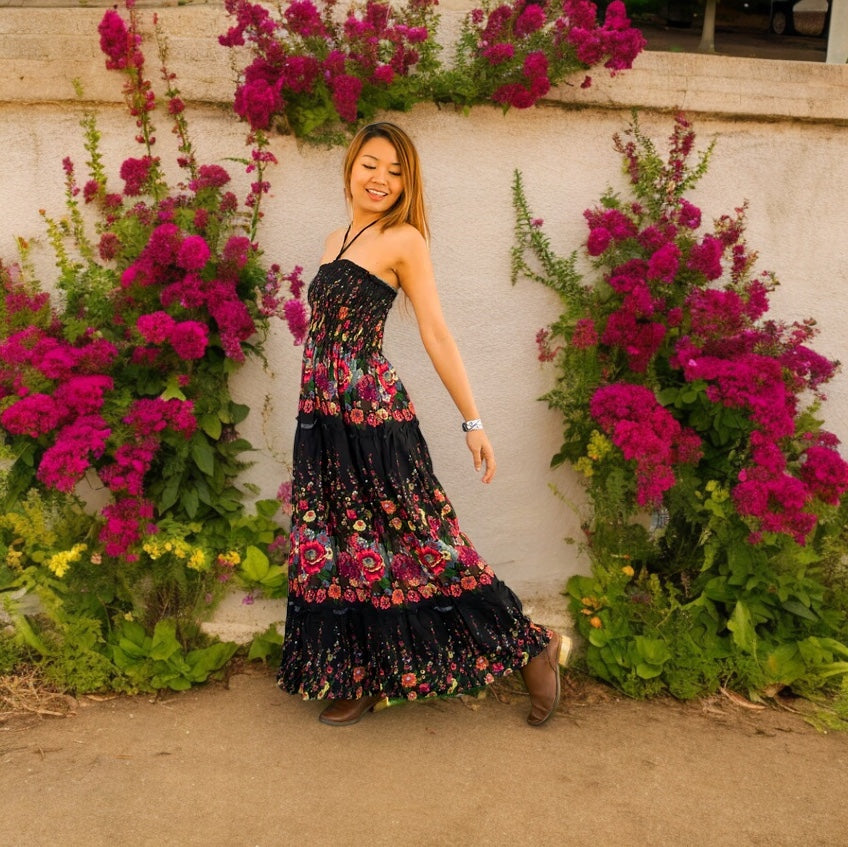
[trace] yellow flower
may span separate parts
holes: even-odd
[[[227,551],[229,552],[222,553],[218,555],[218,563],[222,566],[226,566],[233,567],[241,563],[241,555],[236,551]]]
[[[47,566],[57,577],[62,578],[67,572],[72,564],[79,560],[82,554],[88,547],[84,544],[78,544],[73,546],[70,550],[62,551],[51,556],[47,562]]]
[[[22,550],[8,549],[6,556],[6,564],[11,568],[17,570],[21,570],[21,561],[23,554]]]
[[[157,560],[162,554],[162,549],[159,543],[155,541],[147,541],[142,546],[143,551],[153,560]]]
[[[630,565],[626,565],[621,568],[622,573],[629,577],[633,577],[635,573],[634,568]]]
[[[602,459],[609,453],[612,448],[612,444],[608,438],[597,430],[593,430],[587,446],[587,457],[593,461],[598,461]]]
[[[593,616],[589,622],[592,627],[597,629],[601,628],[603,624],[601,620],[598,616]]]
[[[199,548],[194,550],[194,551],[189,558],[187,563],[187,567],[199,572],[205,570],[208,564],[205,552]]]
[[[574,468],[588,478],[593,476],[594,472],[594,468],[590,457],[585,456],[576,461]]]

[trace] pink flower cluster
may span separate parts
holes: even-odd
[[[39,481],[49,488],[69,493],[89,470],[96,469],[105,485],[118,497],[130,497],[130,505],[122,498],[104,510],[105,525],[101,537],[108,555],[123,555],[139,536],[139,525],[131,526],[130,514],[153,516],[147,506],[142,507],[145,477],[168,431],[189,438],[197,426],[191,401],[140,398],[132,403],[122,422],[129,434],[114,444],[114,428],[105,418],[106,401],[115,389],[114,371],[120,364],[120,350],[91,331],[82,334],[80,342],[74,346],[60,336],[61,324],[35,297],[25,301],[20,296],[14,301],[34,317],[41,312],[49,329],[34,324],[7,336],[0,346],[0,386],[3,410],[0,414],[0,423],[9,435],[31,438],[45,445],[35,472]],[[178,346],[177,333],[181,325],[162,312],[138,320],[153,335],[164,325],[169,328],[171,344]],[[205,348],[206,327],[192,322],[182,322],[200,330]],[[30,385],[38,385],[42,390],[32,391]],[[35,313],[28,307],[39,305]]]
[[[37,477],[45,486],[64,492],[70,492],[92,466],[94,461],[103,455],[112,429],[99,414],[89,414],[77,418],[66,425],[57,433],[54,443],[45,450],[38,468]]]
[[[225,0],[226,9],[236,22],[218,41],[228,48],[252,43],[256,57],[245,70],[243,80],[236,90],[234,106],[236,113],[255,129],[267,129],[275,116],[285,115],[303,101],[303,96],[319,95],[325,91],[341,121],[352,124],[359,118],[359,103],[365,89],[387,89],[397,78],[410,76],[421,58],[417,46],[431,37],[426,26],[409,26],[389,3],[367,0],[362,11],[351,10],[341,23],[328,14],[322,15],[312,0],[290,0],[281,18],[275,21],[266,9],[248,0]],[[438,0],[417,0],[418,12],[434,4]]]
[[[826,503],[836,506],[848,488],[848,465],[833,447],[813,444],[806,449],[803,456],[804,461],[800,471],[800,477],[814,496]]]
[[[269,317],[275,315],[285,320],[296,345],[304,343],[308,329],[308,318],[306,309],[300,297],[304,284],[302,277],[302,267],[296,266],[289,274],[283,274],[279,266],[275,264],[270,267],[266,276],[266,283],[262,291],[260,307],[262,314]],[[285,286],[289,294],[282,293]]]
[[[661,503],[664,492],[675,484],[674,465],[681,463],[696,463],[701,455],[700,439],[693,431],[682,427],[672,415],[658,403],[653,391],[643,386],[623,383],[615,383],[599,387],[591,398],[590,413],[602,430],[621,451],[625,459],[634,462],[638,502],[640,506],[656,506]]]
[[[157,533],[159,528],[153,523],[154,513],[154,504],[149,500],[142,498],[124,498],[104,507],[102,514],[105,521],[98,538],[104,545],[105,555],[117,557],[122,556],[128,561],[134,561],[138,558],[137,554],[129,552],[140,543],[143,537]]]
[[[748,252],[744,239],[744,208],[716,220],[713,231],[697,237],[702,212],[680,195],[695,137],[688,122],[679,115],[671,141],[669,163],[649,176],[664,205],[650,212],[638,202],[627,207],[615,198],[585,214],[589,229],[586,249],[599,265],[608,267],[603,286],[589,302],[587,313],[577,319],[565,353],[594,347],[602,364],[600,383],[590,400],[591,415],[635,468],[638,503],[658,503],[675,482],[675,464],[698,460],[696,431],[712,446],[728,444],[728,484],[737,512],[753,530],[751,540],[757,543],[765,533],[782,533],[803,544],[816,523],[815,502],[837,504],[848,489],[848,466],[837,450],[837,438],[821,430],[798,441],[797,430],[805,393],[821,396],[821,387],[833,377],[837,365],[808,346],[815,333],[813,320],[789,324],[763,319],[769,307],[770,275],[750,276],[754,255]],[[646,176],[635,144],[617,141],[640,200]],[[664,408],[656,401],[655,388],[687,397]]]
[[[37,472],[38,478],[47,486],[65,492],[71,491],[95,460],[103,454],[111,429],[100,414],[107,394],[113,387],[113,377],[97,372],[110,369],[118,351],[105,340],[84,337],[78,348],[33,324],[26,329],[10,335],[0,346],[0,394],[4,408],[0,416],[0,425],[12,436],[23,436],[43,442],[53,439],[43,453]],[[32,385],[38,385],[42,390],[32,391]]]
[[[626,14],[625,3],[615,0],[607,6],[603,26],[598,27],[596,21],[596,6],[589,0],[565,0],[563,7],[564,24],[560,30],[561,36],[575,49],[578,60],[587,66],[594,66],[603,61],[605,67],[613,73],[631,68],[634,60],[644,47],[646,42],[640,31],[630,27],[630,22]]]
[[[574,66],[570,64],[574,55],[581,66],[588,67],[602,63],[613,72],[630,67],[645,43],[641,33],[631,27],[622,2],[615,0],[608,6],[603,26],[597,23],[595,5],[587,0],[570,0],[542,3],[514,0],[512,4],[501,4],[487,13],[480,9],[472,10],[468,24],[476,35],[478,55],[501,82],[494,89],[491,96],[493,101],[506,107],[529,108],[548,93],[552,85]],[[591,83],[587,76],[584,88]]]
[[[121,193],[109,193],[97,150],[97,129],[85,125],[90,180],[78,187],[71,159],[63,160],[66,199],[74,218],[79,196],[99,214],[99,242],[90,254],[75,227],[56,224],[52,234],[64,295],[64,311],[53,310],[49,297],[18,268],[0,263],[0,421],[5,439],[22,458],[18,467],[35,482],[53,490],[71,492],[87,472],[97,473],[115,500],[103,510],[101,539],[106,555],[133,559],[132,549],[144,535],[156,531],[154,518],[169,517],[172,504],[151,500],[157,468],[185,458],[188,438],[215,440],[205,431],[199,436],[195,412],[209,420],[231,407],[227,378],[232,368],[222,359],[243,360],[264,317],[256,301],[262,281],[257,245],[242,234],[245,215],[235,195],[227,190],[230,174],[219,165],[198,165],[181,122],[185,107],[166,68],[161,68],[169,102],[168,111],[180,143],[177,164],[186,173],[176,192],[169,189],[153,147],[155,140],[151,114],[156,102],[150,81],[144,77],[144,59],[133,0],[128,0],[129,22],[107,10],[99,29],[107,67],[123,71],[125,96],[143,155],[127,158],[120,167]],[[255,232],[260,196],[267,189],[262,170],[275,159],[257,138],[246,172],[256,174],[247,202],[248,233]],[[289,302],[279,307],[292,328],[302,323],[300,296],[303,282],[297,273],[291,279]],[[294,4],[291,17],[304,32],[309,26]],[[85,275],[69,256],[85,255]],[[234,439],[231,426],[220,439]],[[225,448],[230,456],[244,448]]]
[[[120,283],[132,295],[143,298],[142,288],[154,288],[160,291],[159,304],[168,310],[178,306],[191,312],[205,308],[217,331],[221,345],[228,357],[238,361],[244,361],[243,344],[256,332],[256,325],[248,307],[239,295],[240,273],[255,253],[255,247],[244,236],[232,236],[224,245],[212,278],[208,270],[216,263],[208,244],[201,235],[185,235],[175,223],[159,224],[152,232],[146,245],[136,260],[125,269]],[[138,316],[136,330],[151,344],[161,344],[167,341],[182,360],[202,359],[209,343],[209,333],[206,323],[195,320],[175,321],[169,313],[161,309]]]
[[[143,65],[144,57],[140,50],[141,38],[137,33],[128,30],[122,17],[114,10],[109,9],[104,15],[98,28],[100,36],[100,46],[102,51],[107,57],[107,68],[122,70]]]

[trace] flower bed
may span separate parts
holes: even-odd
[[[538,336],[541,359],[556,364],[557,386],[543,398],[563,415],[564,442],[553,463],[569,462],[582,474],[590,505],[583,527],[593,576],[573,576],[568,587],[578,627],[588,642],[586,660],[592,672],[636,696],[665,691],[688,697],[729,684],[763,695],[790,685],[801,691],[821,688],[848,671],[845,513],[848,465],[838,451],[839,439],[823,428],[817,412],[838,365],[810,348],[816,332],[814,320],[784,322],[766,317],[777,280],[771,272],[755,272],[756,255],[745,241],[745,206],[719,218],[704,233],[701,211],[684,196],[705,174],[712,146],[693,162],[695,134],[685,117],[677,116],[665,162],[636,122],[614,141],[629,176],[631,198],[608,192],[585,216],[590,230],[584,246],[597,279],[586,286],[576,271],[576,257],[558,257],[528,208],[520,178],[515,183],[518,243],[513,252],[513,274],[541,281],[562,296],[564,312]]]

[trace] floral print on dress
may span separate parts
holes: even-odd
[[[438,481],[410,399],[398,375],[382,353],[384,322],[397,293],[391,286],[345,258],[321,266],[308,291],[312,317],[304,354],[294,458],[288,612],[279,685],[288,691],[315,698],[353,698],[376,693],[411,699],[474,689],[522,666],[545,646],[550,634],[524,617],[518,599],[495,575],[462,531],[449,499]]]

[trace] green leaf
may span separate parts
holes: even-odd
[[[634,640],[636,649],[640,658],[646,663],[654,665],[660,666],[671,658],[671,652],[667,644],[664,640],[657,638],[652,638],[645,636],[636,636]]]
[[[675,387],[668,387],[657,392],[657,399],[661,405],[666,406],[674,405],[680,393],[679,389]]]
[[[25,615],[12,613],[11,616],[17,635],[26,645],[37,652],[42,656],[47,655],[48,651],[47,647],[32,627]]]
[[[279,596],[279,590],[285,583],[286,574],[284,568],[278,565],[271,565],[266,555],[258,548],[252,545],[247,548],[245,557],[241,564],[241,576],[249,584],[254,584],[262,587],[265,592],[274,596]]]
[[[275,499],[264,499],[255,501],[255,506],[257,514],[262,517],[268,519],[272,518],[278,511],[280,507],[280,502]]]
[[[763,663],[763,669],[770,681],[787,685],[791,684],[806,672],[806,667],[797,644],[792,643],[781,645],[765,655]]]
[[[151,647],[149,654],[152,659],[157,660],[166,660],[181,650],[180,645],[176,638],[176,624],[174,620],[170,619],[158,621],[154,629]]]
[[[736,604],[733,612],[727,624],[728,628],[732,633],[734,643],[742,650],[748,653],[752,653],[755,651],[756,639],[756,634],[748,608],[743,601],[739,600]]]
[[[814,621],[818,620],[818,616],[809,608],[799,601],[791,600],[786,600],[781,604],[783,608],[793,614],[810,621]]]
[[[266,554],[257,547],[250,545],[247,549],[246,554],[241,564],[241,569],[246,578],[253,582],[261,582],[268,574],[270,567],[270,562]]]
[[[163,400],[176,399],[183,401],[187,399],[179,386],[177,374],[171,374],[168,379],[166,386],[160,396]]]
[[[218,416],[213,414],[206,414],[201,416],[199,420],[200,426],[204,433],[214,440],[218,440],[221,436],[223,428],[222,422]]]
[[[169,478],[167,483],[157,500],[157,504],[160,512],[164,512],[173,506],[178,500],[182,478],[182,474],[178,474]]]
[[[196,436],[192,439],[191,448],[192,458],[199,469],[208,476],[214,475],[214,467],[215,463],[214,452],[206,439],[201,436]]]
[[[602,628],[598,629],[593,628],[589,634],[589,642],[594,646],[600,648],[604,647],[609,642],[609,635],[607,631]]]
[[[217,642],[209,646],[191,651],[186,657],[186,663],[190,670],[190,681],[195,682],[205,682],[213,672],[218,670],[230,660],[238,648],[237,644],[233,642]]]
[[[643,679],[648,679],[655,678],[661,675],[663,671],[663,667],[644,663],[638,663],[636,666],[636,672],[639,677]]]
[[[271,624],[265,631],[256,635],[252,641],[248,653],[248,660],[266,662],[269,656],[273,655],[278,653],[283,643],[283,636],[277,629],[275,625]]]
[[[244,404],[232,403],[230,405],[230,411],[232,423],[236,425],[240,423],[246,419],[250,411],[250,407]]]
[[[196,516],[199,505],[199,496],[196,488],[191,488],[184,491],[181,497],[181,503],[189,518],[193,518]]]

